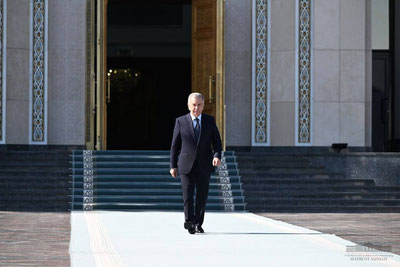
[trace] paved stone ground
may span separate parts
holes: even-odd
[[[361,245],[368,243],[381,246],[392,246],[392,253],[400,255],[400,213],[350,213],[300,213],[296,214],[280,213],[260,213],[260,215],[273,219],[278,220],[299,226],[325,233],[334,234],[342,238]]]
[[[0,266],[70,266],[69,246],[70,242],[71,223],[70,213],[38,213],[16,212],[0,212]],[[259,215],[315,230],[336,235],[347,240],[360,244],[364,244],[368,242],[378,245],[392,246],[392,253],[400,254],[400,213],[343,214],[333,213],[302,213],[298,214],[278,213],[263,213]]]
[[[70,266],[69,248],[71,227],[70,224],[70,213],[48,213],[8,212],[0,212],[0,266],[58,266]]]

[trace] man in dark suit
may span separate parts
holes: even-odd
[[[210,177],[216,166],[221,165],[221,152],[222,148],[220,135],[213,117],[202,113],[204,106],[204,97],[198,93],[191,93],[188,99],[188,106],[190,113],[176,119],[171,146],[170,173],[175,178],[179,172],[181,181],[183,194],[185,222],[184,227],[190,234],[199,233],[204,233],[202,226],[204,219],[205,208],[209,189]],[[196,188],[196,198],[194,201],[194,192]]]

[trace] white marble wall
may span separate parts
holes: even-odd
[[[6,46],[7,60],[6,64],[7,72],[6,79],[7,79],[6,112],[6,144],[28,144],[29,140],[29,90],[30,38],[30,0],[13,0],[7,2],[7,41]]]
[[[314,7],[313,36],[313,70],[313,146],[329,146],[333,143],[342,142],[347,143],[351,146],[370,146],[371,142],[371,39],[370,32],[371,4],[370,0],[313,0]],[[270,89],[270,146],[295,146],[295,83],[296,75],[295,60],[296,0],[271,0],[271,6]],[[250,97],[251,85],[249,70],[250,44],[246,38],[250,38],[250,1],[226,0],[226,101],[227,109],[227,146],[248,146],[251,141],[251,136],[249,118],[251,118],[251,101]]]
[[[48,4],[49,12],[48,29],[48,117],[46,121],[48,125],[48,145],[84,145],[85,117],[85,46],[86,0],[50,0]],[[7,62],[6,131],[6,144],[29,144],[29,96],[30,90],[29,86],[30,74],[30,29],[31,25],[30,8],[30,0],[13,0],[7,2]]]
[[[314,0],[314,71],[313,146],[328,146],[337,142],[345,142],[352,146],[369,146],[371,142],[371,91],[370,0]],[[49,4],[48,77],[48,144],[81,145],[85,144],[85,64],[86,0],[50,0]],[[234,0],[225,0],[225,41],[227,146],[251,146],[252,101],[251,96],[252,80],[252,1]],[[295,26],[295,0],[271,0],[270,109],[270,146],[294,146],[295,138]],[[7,105],[6,116],[7,124],[7,144],[29,144],[29,64],[30,0],[14,0],[7,3]]]
[[[225,11],[225,63],[226,113],[226,142],[227,146],[251,146],[251,141],[251,55],[252,35],[251,31],[252,27],[252,1],[234,0],[226,0]]]
[[[314,111],[313,115],[314,123],[314,146],[329,146],[333,143],[340,142],[347,143],[351,146],[369,146],[371,142],[371,61],[370,32],[370,0],[314,0]]]
[[[48,144],[79,145],[85,145],[85,69],[86,21],[86,0],[49,0],[49,18],[48,69]]]

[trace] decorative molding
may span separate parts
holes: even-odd
[[[270,142],[270,88],[269,84],[270,78],[269,68],[270,60],[270,0],[253,0],[253,33],[252,64],[252,146],[268,146]]]
[[[31,0],[31,28],[30,71],[30,144],[47,144],[47,92],[47,66],[48,22],[48,0]]]
[[[4,144],[6,137],[6,43],[7,15],[6,17],[7,11],[7,0],[0,0],[0,144]]]
[[[296,138],[295,143],[297,146],[308,145],[312,145],[312,116],[313,100],[312,81],[313,75],[312,62],[313,54],[312,50],[313,39],[312,34],[313,28],[312,24],[313,18],[313,9],[312,0],[297,0],[296,3],[296,93],[295,91],[296,99]]]
[[[83,153],[83,207],[82,207],[84,211],[89,211],[93,210],[94,196],[94,173],[93,166],[94,168],[93,157],[93,151],[91,150],[84,150]]]
[[[218,176],[219,182],[221,185],[221,190],[222,202],[224,206],[224,210],[227,211],[234,211],[235,209],[234,201],[233,196],[229,174],[228,168],[227,167],[226,160],[225,156],[222,156],[221,160],[221,164],[218,168]]]

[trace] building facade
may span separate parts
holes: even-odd
[[[152,141],[138,135],[125,138],[138,139],[143,146],[133,143],[129,146],[106,146],[114,142],[107,133],[117,139],[124,140],[117,132],[140,132],[151,124],[164,124],[157,121],[158,113],[169,113],[168,106],[184,106],[174,115],[185,111],[186,92],[180,91],[160,92],[156,90],[151,93],[138,85],[139,91],[146,91],[147,95],[131,94],[133,101],[124,104],[141,119],[121,122],[132,125],[124,130],[116,122],[122,115],[107,119],[107,103],[113,95],[106,90],[114,90],[106,78],[120,69],[138,77],[152,66],[166,62],[166,69],[177,62],[182,62],[183,69],[194,62],[193,49],[193,28],[208,20],[216,24],[217,62],[216,77],[207,79],[203,84],[216,88],[206,95],[206,102],[215,98],[216,112],[226,148],[274,147],[329,147],[334,143],[346,143],[351,147],[370,149],[376,141],[376,150],[387,151],[395,149],[387,143],[400,138],[400,116],[396,116],[396,104],[400,94],[400,83],[394,74],[399,61],[399,35],[395,34],[399,27],[394,15],[400,4],[393,1],[353,0],[238,0],[154,1],[152,10],[142,2],[133,7],[158,17],[157,23],[145,17],[135,20],[140,14],[134,13],[128,22],[121,18],[129,17],[129,13],[119,16],[124,8],[122,0],[76,0],[0,0],[1,68],[0,107],[0,144],[5,145],[44,145],[81,146],[90,149],[144,149],[167,149],[168,139],[152,147]],[[373,82],[382,70],[377,59],[382,51],[387,51],[389,62],[385,61],[383,97],[374,96]],[[216,2],[216,11],[211,9],[193,16],[193,7],[207,7]],[[389,43],[376,52],[372,44],[387,39]],[[161,96],[169,101],[164,104],[145,101]],[[182,70],[174,75],[174,82],[184,80]],[[167,119],[166,124],[169,133],[174,121]],[[131,68],[131,64],[141,65],[138,71]],[[143,102],[147,103],[145,107],[132,110]],[[161,105],[167,106],[152,114]],[[380,105],[373,107],[373,101],[378,101]],[[113,21],[107,23],[107,13]],[[168,25],[161,25],[160,21],[168,21]],[[100,83],[103,87],[102,91],[96,89]],[[207,12],[217,12],[214,17]],[[387,29],[388,33],[382,33],[382,29]],[[103,105],[105,110],[98,110]]]

